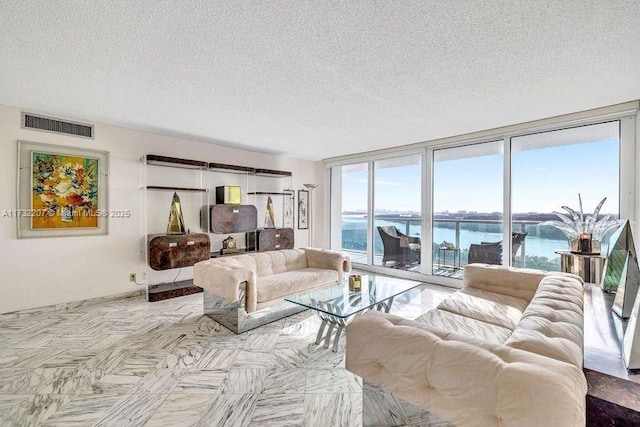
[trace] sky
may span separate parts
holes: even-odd
[[[600,213],[618,213],[619,151],[619,141],[615,138],[600,141],[512,152],[512,212],[516,213],[561,211],[563,205],[578,209],[578,192],[582,196],[584,211],[591,213],[603,197],[608,197]],[[502,211],[503,155],[499,154],[434,162],[434,212],[472,211],[489,213]],[[421,173],[419,164],[379,169],[375,170],[375,211],[420,211]],[[343,211],[366,211],[367,201],[367,171],[343,172]],[[464,146],[447,150],[465,150]]]

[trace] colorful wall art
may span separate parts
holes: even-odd
[[[33,142],[18,141],[18,208],[9,213],[17,220],[17,238],[28,238],[97,235],[107,235],[109,219],[118,212],[108,210],[108,190],[109,152]],[[131,217],[128,213],[123,220]]]
[[[31,209],[39,214],[32,217],[32,229],[61,228],[94,228],[98,226],[98,216],[99,162],[97,158],[61,155],[32,151],[32,184]]]

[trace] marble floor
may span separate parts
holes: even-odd
[[[344,336],[339,353],[312,344],[320,321],[312,313],[306,311],[240,335],[234,334],[202,314],[202,293],[148,304],[142,296],[91,304],[72,304],[54,309],[0,315],[0,426],[324,426],[361,426],[362,408],[361,380],[344,369]],[[412,319],[436,305],[454,290],[433,285],[423,285],[396,299],[392,313]]]

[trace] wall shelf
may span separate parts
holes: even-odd
[[[265,169],[255,169],[255,175],[265,177],[271,177],[280,178],[291,177],[292,173],[288,171],[284,171]]]
[[[208,166],[207,162],[201,161],[177,158],[150,154],[146,156],[146,162],[150,165],[170,167],[199,170],[205,170]]]
[[[249,192],[246,194],[251,195],[279,195],[283,196],[285,195],[289,195],[292,193],[280,192],[264,192],[258,191],[260,192]]]
[[[205,193],[209,191],[208,189],[198,188],[179,187],[163,186],[146,186],[147,191],[148,190],[165,191],[172,191],[195,192],[205,192]]]
[[[193,284],[193,280],[190,279],[181,281],[169,283],[164,283],[152,285],[149,285],[148,294],[148,302],[155,302],[163,300],[202,292],[202,288],[198,287]]]
[[[209,163],[208,166],[209,171],[216,171],[229,173],[250,174],[255,174],[255,169],[253,168],[242,166],[225,164],[217,163]]]
[[[215,171],[231,173],[237,173],[246,174],[264,177],[286,178],[290,178],[293,174],[289,171],[285,171],[275,170],[260,168],[254,168],[245,166],[233,165],[218,163],[209,163],[207,168],[211,171]]]
[[[141,261],[147,287],[147,300],[151,302],[201,292],[201,288],[194,286],[190,270],[185,280],[176,281],[178,274],[177,268],[189,268],[196,262],[209,258],[210,243],[208,215],[202,215],[208,211],[210,193],[207,185],[208,162],[197,160],[172,157],[154,154],[147,154],[141,158],[142,170],[140,175],[143,205],[141,218],[144,234],[148,237],[142,242]],[[194,233],[175,236],[166,236],[167,219],[172,202],[173,192],[180,195],[185,229]],[[154,240],[156,234],[164,237]]]
[[[207,234],[210,244],[207,256],[216,256],[221,245],[221,240],[229,234],[245,234],[244,239],[239,236],[234,237],[240,242],[254,242],[246,248],[241,248],[246,252],[259,246],[265,250],[270,247],[264,242],[261,246],[257,242],[258,217],[266,219],[267,209],[266,205],[267,195],[275,198],[273,205],[277,227],[284,229],[280,234],[289,236],[282,242],[276,242],[273,248],[293,246],[293,216],[295,201],[294,193],[286,189],[292,186],[292,172],[222,163],[172,157],[148,153],[140,159],[143,166],[140,176],[144,203],[142,219],[145,236],[162,233],[166,226],[166,211],[169,206],[171,193],[191,193],[182,200],[185,227],[199,234]],[[150,246],[145,242],[141,251],[142,268],[146,271],[147,297],[149,302],[199,292],[200,288],[194,286],[191,278],[173,283],[166,283],[173,279],[170,269],[154,269],[150,262]],[[234,205],[229,211],[227,205],[215,205],[215,188],[224,185],[241,187],[243,205]],[[267,230],[260,233],[264,241],[273,231]],[[246,215],[244,211],[251,209],[251,213]],[[285,205],[288,215],[285,220]]]

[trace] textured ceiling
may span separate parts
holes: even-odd
[[[0,104],[22,107],[29,110],[273,152],[281,152],[298,158],[317,159],[422,141],[573,112],[640,98],[640,4],[637,0],[569,1],[254,1],[175,1],[1,0],[0,5]]]

